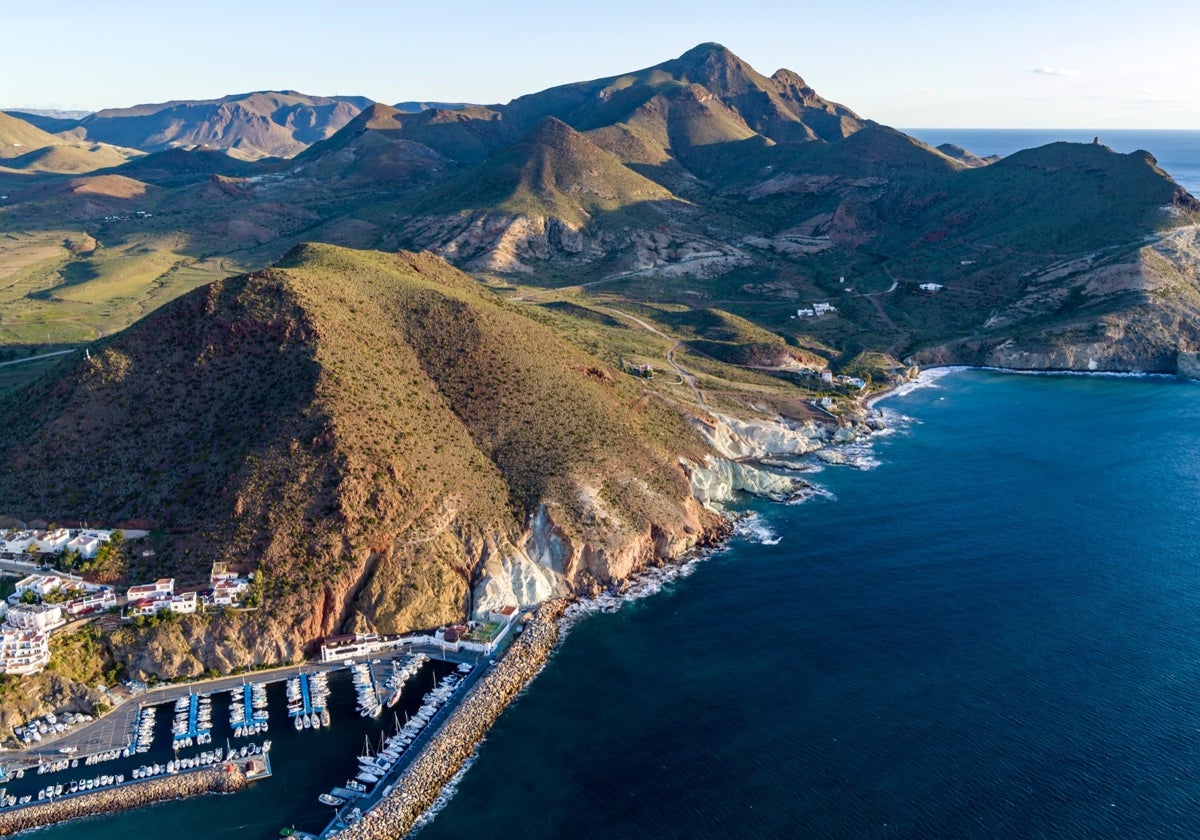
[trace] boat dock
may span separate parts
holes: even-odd
[[[248,737],[266,731],[268,727],[269,712],[265,683],[243,685],[230,691],[229,718],[233,737]]]
[[[287,679],[286,690],[288,705],[288,713],[297,731],[331,725],[331,720],[327,707],[327,701],[329,693],[327,672],[318,672],[311,674],[302,673]]]
[[[361,717],[377,717],[382,711],[383,703],[380,697],[378,681],[370,662],[360,662],[351,665],[352,680],[358,696],[358,706]]]
[[[190,694],[186,697],[178,699],[175,704],[176,718],[172,728],[176,748],[207,743],[211,740],[211,699],[206,695]]]

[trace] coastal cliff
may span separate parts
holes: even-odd
[[[156,574],[174,574],[182,585],[205,581],[212,562],[252,564],[257,609],[159,621],[150,627],[125,627],[105,639],[111,654],[135,676],[190,676],[299,659],[326,635],[349,629],[392,633],[436,626],[511,603],[526,607],[556,595],[594,593],[716,538],[726,525],[694,497],[680,458],[698,462],[709,448],[680,410],[647,396],[645,386],[581,351],[434,256],[353,252],[306,245],[271,270],[203,287],[70,362],[55,376],[0,403],[6,429],[0,507],[26,519],[83,520],[147,519],[174,537],[154,561]]]

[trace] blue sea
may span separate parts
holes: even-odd
[[[1144,149],[1154,155],[1161,167],[1193,195],[1200,195],[1200,131],[1119,129],[1099,130],[1066,129],[1060,130],[1030,129],[953,129],[923,128],[905,130],[908,134],[934,146],[950,142],[981,156],[997,155],[1006,156],[1020,150],[1059,141],[1091,143],[1095,137],[1103,144],[1122,154]]]
[[[655,595],[578,622],[547,669],[495,727],[449,804],[419,835],[424,840],[511,835],[526,838],[1087,838],[1200,837],[1200,434],[1200,384],[1164,378],[1042,377],[962,370],[882,405],[911,419],[874,445],[879,466],[869,472],[830,468],[815,478],[830,495],[799,505],[748,504],[755,518],[728,547]]]

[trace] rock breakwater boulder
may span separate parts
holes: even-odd
[[[223,764],[215,767],[123,785],[99,791],[61,798],[51,802],[39,803],[0,813],[0,836],[7,836],[18,832],[85,817],[97,816],[147,805],[163,801],[209,793],[227,793],[239,791],[246,787],[247,777],[235,764]]]

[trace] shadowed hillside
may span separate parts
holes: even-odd
[[[553,564],[567,585],[585,589],[621,578],[656,556],[668,556],[702,539],[707,520],[693,500],[677,458],[704,452],[680,414],[653,401],[633,412],[642,390],[434,257],[357,252],[305,245],[270,270],[200,288],[62,366],[53,376],[0,400],[3,433],[0,508],[28,518],[109,520],[144,518],[179,535],[187,554],[172,561],[201,580],[212,561],[259,558],[267,606],[247,641],[196,651],[197,665],[226,668],[248,659],[288,659],[317,637],[346,626],[395,631],[462,618],[468,610],[468,589],[482,578],[507,575],[503,563],[523,563],[530,527],[560,546]]]

